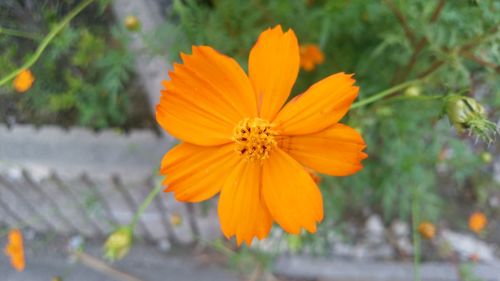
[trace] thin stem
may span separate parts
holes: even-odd
[[[496,63],[489,62],[479,57],[468,51],[464,51],[466,52],[463,52],[463,56],[485,67],[491,68],[495,70],[496,72],[500,72],[500,65],[494,64]]]
[[[353,109],[364,106],[368,104],[372,103],[385,97],[401,90],[411,85],[419,83],[423,80],[421,79],[414,79],[416,80],[412,80],[402,83],[390,88],[380,92],[365,99],[363,99],[359,101],[352,104],[351,109]]]
[[[413,194],[412,210],[413,234],[414,261],[414,281],[420,281],[420,252],[421,242],[420,237],[417,230],[420,219],[419,198],[419,194],[418,187],[416,187]]]
[[[414,48],[414,50],[402,75],[398,78],[398,71],[394,77],[393,82],[397,83],[397,82],[406,80],[416,63],[419,55],[428,42],[428,41],[424,34],[420,39]],[[429,24],[432,24],[436,22],[447,0],[440,0],[440,1],[435,8],[430,20],[429,19]]]
[[[412,45],[416,45],[416,39],[414,34],[409,26],[409,25],[405,17],[392,1],[393,0],[386,0],[385,2],[386,4],[393,13],[400,23],[406,36]]]
[[[417,77],[425,77],[435,71],[439,69],[445,62],[441,60],[436,60],[438,61],[434,61],[428,68],[417,75]]]
[[[10,36],[18,37],[23,38],[35,40],[39,40],[40,38],[41,37],[37,34],[35,34],[23,31],[6,28],[0,27],[0,35],[3,34]]]
[[[431,17],[430,22],[431,23],[433,23],[438,19],[441,12],[443,8],[446,3],[446,0],[440,0],[440,1],[436,7]]]
[[[18,75],[19,73],[35,64],[47,47],[59,32],[61,32],[70,21],[89,5],[95,0],[85,0],[72,10],[69,14],[64,17],[62,21],[55,26],[44,38],[38,47],[33,55],[20,67],[9,74],[5,77],[0,80],[0,86],[4,85]]]
[[[446,96],[441,95],[437,95],[431,96],[421,95],[423,96],[402,96],[390,97],[383,100],[378,103],[383,104],[384,104],[392,102],[408,100],[417,101],[433,101],[441,99],[442,99]]]
[[[157,182],[153,190],[152,190],[141,204],[135,214],[130,225],[132,229],[133,230],[134,230],[138,222],[140,217],[151,203],[155,197],[163,188],[161,181],[157,181]]]
[[[484,41],[489,40],[490,37],[496,35],[497,31],[499,30],[497,26],[495,26],[487,32],[473,38],[459,48],[457,54],[461,55],[472,50]],[[419,74],[416,76],[420,78],[427,76],[438,69],[445,64],[445,61],[438,59],[431,64],[431,66]]]

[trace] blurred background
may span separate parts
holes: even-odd
[[[376,0],[294,0],[290,1],[230,0],[0,0],[0,244],[5,253],[0,259],[0,280],[201,280],[500,280],[500,158],[496,141],[500,104],[500,2],[492,0]],[[158,127],[154,117],[154,106],[173,62],[178,62],[180,52],[191,53],[191,45],[208,45],[234,58],[246,69],[249,51],[262,30],[279,24],[296,32],[301,49],[301,70],[291,96],[301,93],[315,82],[335,72],[353,73],[361,89],[358,102],[389,90],[383,99],[352,109],[343,121],[358,130],[366,140],[368,157],[361,172],[349,177],[330,177],[312,173],[323,192],[325,217],[316,234],[288,235],[275,226],[267,239],[240,248],[220,235],[215,199],[195,205],[176,202],[170,194],[161,193],[161,177],[156,175],[162,155],[177,142]],[[23,252],[23,267],[12,262]],[[15,244],[17,229],[22,235],[22,245]],[[135,215],[137,223],[130,227]]]

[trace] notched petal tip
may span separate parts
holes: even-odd
[[[360,155],[359,159],[362,160],[363,160],[368,158],[368,154],[364,152],[361,152]],[[366,148],[366,144],[363,148],[363,149]]]
[[[266,31],[269,30],[272,32],[280,32],[278,33],[283,34],[283,29],[281,25],[282,24],[278,24],[273,27],[267,29]]]
[[[183,63],[185,64],[187,60],[192,56],[188,54],[183,52],[180,52],[180,57]],[[175,70],[175,66],[179,66],[183,64],[178,63],[174,63],[173,65]]]

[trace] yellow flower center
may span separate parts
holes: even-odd
[[[272,147],[276,145],[276,139],[275,141],[276,132],[272,130],[271,124],[266,120],[256,117],[254,118],[246,118],[239,122],[238,125],[234,128],[233,139],[235,142],[235,151],[241,155],[246,157],[250,161],[267,159],[272,148]]]

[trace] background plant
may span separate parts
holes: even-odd
[[[125,48],[128,39],[125,31],[118,26],[114,26],[111,14],[105,8],[108,1],[99,1],[100,5],[93,5],[83,11],[84,17],[75,19],[52,40],[46,51],[32,69],[36,79],[32,89],[23,95],[18,95],[8,88],[1,89],[9,94],[1,96],[4,112],[18,115],[18,122],[34,121],[40,123],[61,123],[66,126],[75,123],[95,128],[102,128],[125,125],[131,114],[130,105],[131,97],[130,93],[132,73],[132,58]],[[4,77],[21,65],[34,50],[43,36],[79,1],[28,1],[1,1],[0,6],[0,27],[15,32],[0,32],[0,77]]]
[[[167,12],[170,21],[154,34],[164,34],[157,37],[174,42],[170,53],[175,60],[180,51],[189,53],[191,45],[203,44],[212,46],[221,52],[236,57],[242,65],[246,65],[248,53],[259,33],[264,29],[277,24],[294,29],[301,44],[309,43],[318,44],[325,55],[325,62],[312,72],[301,72],[292,94],[301,93],[309,85],[332,73],[342,71],[354,73],[361,90],[359,100],[367,99],[374,93],[414,79],[418,82],[372,104],[354,109],[344,120],[361,131],[367,143],[369,157],[362,172],[348,178],[324,178],[322,186],[327,214],[317,236],[303,238],[317,244],[328,235],[343,217],[359,215],[372,211],[382,214],[387,221],[396,218],[409,220],[412,207],[411,201],[418,185],[420,218],[435,221],[457,209],[450,207],[450,197],[457,201],[472,200],[473,204],[483,206],[488,194],[500,187],[492,178],[492,167],[480,159],[481,152],[493,154],[496,146],[474,140],[478,137],[455,132],[443,115],[443,108],[447,95],[456,94],[472,97],[485,106],[491,120],[498,120],[494,114],[500,108],[499,83],[500,39],[498,14],[500,6],[499,1],[428,1],[424,0],[408,1],[397,0],[375,1],[351,0],[327,1],[252,1],[216,0],[212,1],[176,0]]]

